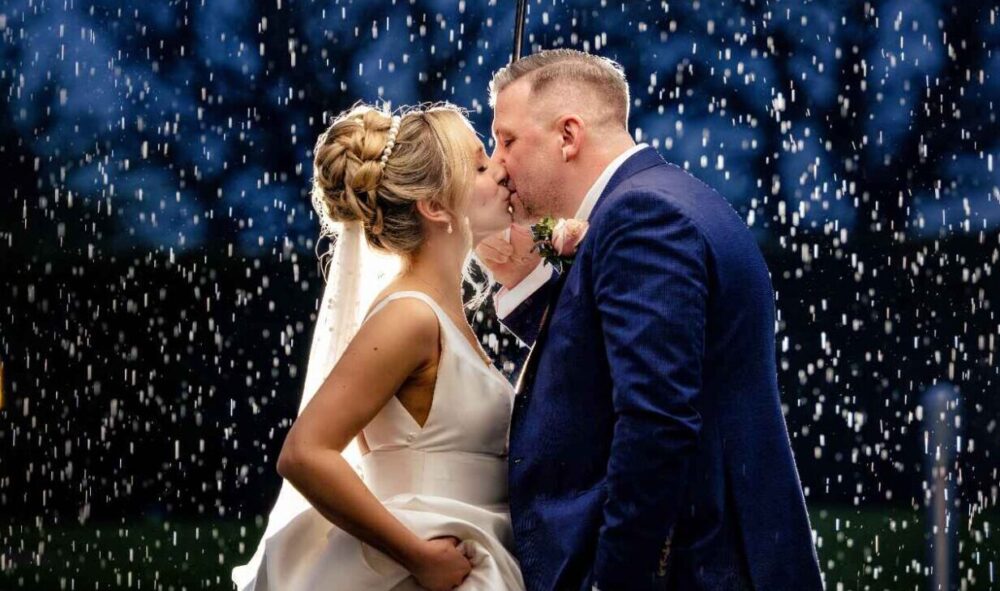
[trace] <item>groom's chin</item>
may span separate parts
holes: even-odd
[[[514,224],[524,227],[529,227],[539,222],[541,219],[530,215],[526,213],[522,213],[522,215],[518,215],[516,214],[512,216],[512,220]]]
[[[527,226],[536,223],[537,221],[526,209],[518,194],[514,193],[511,197],[510,202],[510,210],[513,221],[516,225]]]
[[[537,222],[535,220],[529,216],[523,215],[518,215],[516,214],[512,216],[512,223],[520,226],[527,227]]]

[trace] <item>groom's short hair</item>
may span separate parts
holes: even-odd
[[[626,129],[630,102],[628,85],[621,65],[610,59],[571,49],[552,49],[539,52],[513,62],[495,73],[489,85],[489,105],[495,107],[497,96],[509,85],[522,78],[528,78],[531,94],[542,93],[546,88],[566,84],[576,87],[584,86],[609,110],[608,115],[611,120]]]

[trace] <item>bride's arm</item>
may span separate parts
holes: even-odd
[[[291,427],[278,458],[278,472],[301,492],[322,515],[340,528],[391,557],[413,573],[424,586],[430,586],[427,576],[452,575],[463,569],[468,573],[468,561],[451,543],[423,541],[395,518],[370,491],[341,454],[344,448],[395,394],[409,376],[437,360],[439,348],[439,324],[432,310],[417,300],[403,299],[391,302],[364,324],[315,395]]]

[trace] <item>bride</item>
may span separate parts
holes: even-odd
[[[333,259],[313,341],[302,406],[281,450],[276,467],[285,480],[259,547],[249,564],[233,569],[233,579],[240,590],[461,590],[465,591],[522,590],[524,586],[515,557],[507,501],[506,446],[513,390],[482,349],[463,312],[463,270],[475,243],[510,226],[509,199],[503,168],[491,162],[467,119],[453,106],[442,104],[393,116],[362,104],[340,115],[319,138],[314,153],[313,200],[327,234],[335,235]]]

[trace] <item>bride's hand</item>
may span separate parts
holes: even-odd
[[[430,591],[449,591],[459,586],[472,570],[471,562],[457,547],[460,542],[456,537],[442,537],[424,541],[421,553],[421,558],[414,564],[407,567],[421,587]]]
[[[541,258],[533,249],[534,245],[530,229],[514,224],[507,231],[485,239],[475,248],[478,257],[490,271],[497,282],[509,289],[515,286],[525,277],[538,266]]]

